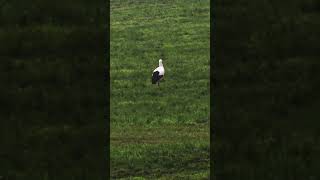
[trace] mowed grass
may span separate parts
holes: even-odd
[[[155,0],[145,1],[139,0],[135,1],[127,0],[120,1],[111,0],[111,60],[110,64],[111,96],[111,178],[116,179],[209,179],[209,90],[210,22],[210,4],[209,0],[200,1],[196,0]],[[160,87],[151,84],[151,75],[154,68],[158,66],[158,58],[162,58],[166,70],[165,81],[160,83]]]
[[[111,138],[112,143],[111,150],[111,161],[112,177],[117,178],[142,177],[154,179],[155,178],[186,175],[190,176],[202,174],[208,175],[209,152],[209,148],[208,144],[209,140],[208,134],[209,128],[204,125],[195,125],[191,126],[181,125],[161,125],[163,126],[147,127],[136,126],[120,127],[113,127]]]

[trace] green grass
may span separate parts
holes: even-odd
[[[110,64],[111,96],[110,107],[111,115],[111,177],[117,179],[121,178],[126,179],[208,179],[209,173],[209,79],[210,34],[209,30],[210,8],[209,1],[183,0],[128,1],[111,1],[111,47],[110,52],[111,60]],[[160,83],[160,87],[151,84],[151,75],[153,70],[158,64],[158,58],[162,58],[166,70],[165,81]]]
[[[129,126],[113,126],[111,137],[112,142],[111,151],[111,163],[112,177],[123,178],[123,177],[140,176],[150,176],[159,178],[165,174],[167,176],[174,174],[193,173],[200,173],[203,171],[208,170],[209,154],[209,145],[208,147],[209,138],[208,133],[210,128],[206,125],[161,125],[163,126],[151,127]]]

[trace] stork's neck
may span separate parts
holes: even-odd
[[[159,67],[163,67],[163,66],[162,62],[159,62]]]

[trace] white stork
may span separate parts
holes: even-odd
[[[165,70],[163,65],[162,63],[162,59],[159,59],[159,67],[158,67],[153,71],[152,78],[152,84],[154,84],[158,83],[158,87],[159,85],[160,80],[164,77]]]

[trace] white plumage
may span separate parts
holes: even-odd
[[[158,87],[159,85],[160,80],[164,77],[165,71],[162,61],[162,59],[159,59],[159,67],[158,67],[153,71],[152,76],[152,84],[154,84],[158,83]]]
[[[163,67],[162,59],[160,59],[159,62],[159,67],[156,68],[153,72],[159,71],[159,75],[162,75],[163,76],[165,72],[164,65]]]

